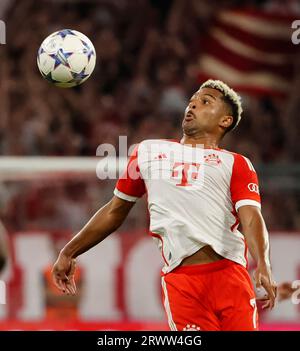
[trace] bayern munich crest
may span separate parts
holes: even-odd
[[[210,154],[206,156],[205,155],[204,160],[205,162],[211,165],[218,165],[222,162],[221,161],[218,155],[214,154]]]

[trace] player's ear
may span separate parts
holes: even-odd
[[[228,129],[226,128],[230,127],[233,122],[233,117],[229,115],[226,115],[222,117],[219,122],[219,126]]]

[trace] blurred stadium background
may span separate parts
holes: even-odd
[[[292,22],[300,17],[300,1],[267,1],[141,0],[39,0],[0,0],[0,18],[6,22],[6,44],[0,46],[0,216],[9,233],[11,258],[1,278],[7,285],[7,303],[0,306],[0,329],[127,329],[139,330],[167,329],[160,298],[160,255],[147,233],[148,218],[144,200],[139,202],[118,232],[79,259],[79,294],[77,299],[61,301],[49,283],[49,268],[56,256],[57,249],[80,228],[98,208],[111,198],[115,181],[97,179],[95,171],[97,146],[105,142],[118,146],[120,135],[128,135],[128,146],[147,138],[181,138],[181,117],[189,98],[203,80],[209,77],[221,79],[241,92],[245,111],[239,128],[225,138],[223,147],[244,154],[252,160],[260,177],[264,215],[271,237],[273,270],[277,282],[300,280],[300,154],[299,141],[300,75],[299,71],[300,45],[292,44]],[[98,61],[92,77],[80,87],[64,90],[52,86],[41,78],[36,65],[37,50],[44,37],[61,28],[73,28],[86,34],[95,45]],[[289,299],[280,303],[273,312],[261,312],[262,330],[300,330],[300,307]],[[62,304],[59,312],[54,305]]]

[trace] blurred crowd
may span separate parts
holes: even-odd
[[[0,48],[1,67],[0,96],[1,115],[0,124],[0,155],[12,156],[94,156],[99,143],[110,143],[117,146],[119,135],[129,136],[128,145],[150,138],[180,138],[183,113],[190,96],[198,89],[200,83],[197,79],[197,63],[201,54],[201,42],[215,13],[229,6],[258,6],[286,10],[281,1],[230,1],[178,0],[170,1],[148,0],[48,1],[18,1],[7,11],[7,45]],[[12,229],[37,227],[54,228],[69,226],[75,231],[89,217],[91,213],[109,198],[114,185],[90,180],[71,183],[58,181],[50,186],[47,181],[27,186],[23,184],[2,184],[2,215]],[[283,165],[299,161],[300,151],[298,144],[297,129],[300,125],[295,114],[299,106],[300,79],[296,77],[286,98],[254,97],[242,95],[245,113],[238,129],[225,138],[223,147],[247,155],[255,164],[279,163]],[[92,77],[82,86],[72,89],[59,89],[42,79],[36,64],[36,53],[44,38],[62,27],[75,29],[87,35],[94,44],[97,54],[97,65]],[[265,191],[263,201],[268,225],[273,229],[295,230],[300,226],[300,205],[297,191],[286,193]],[[146,218],[137,209],[131,223],[142,223]],[[297,2],[290,1],[297,11]],[[285,212],[281,211],[284,202]]]

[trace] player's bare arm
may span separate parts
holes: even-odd
[[[108,236],[119,228],[127,216],[129,212],[135,203],[123,200],[115,196],[114,196],[111,201],[101,208],[72,240],[67,243],[60,253],[53,267],[52,273],[54,282],[57,287],[65,293],[70,294],[76,294],[76,288],[74,278],[74,274],[76,266],[76,262],[75,260],[77,256],[87,251],[102,241]]]
[[[262,308],[273,308],[275,303],[277,286],[272,277],[270,259],[269,238],[265,223],[259,208],[254,206],[244,206],[239,208],[238,213],[240,221],[242,225],[244,236],[250,252],[257,265],[254,277],[257,288],[264,287],[268,295],[267,303]]]

